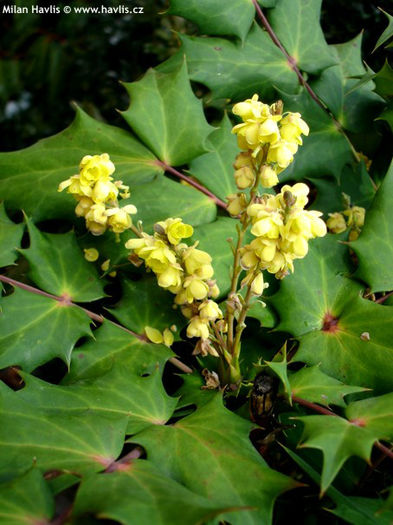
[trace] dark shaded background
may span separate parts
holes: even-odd
[[[1,14],[3,5],[10,4],[13,0],[0,0],[0,150],[4,151],[22,148],[62,130],[73,120],[74,112],[69,102],[73,100],[92,116],[123,127],[123,121],[114,108],[125,109],[128,104],[128,96],[118,81],[132,81],[138,79],[147,69],[163,61],[177,49],[176,31],[192,33],[196,31],[195,27],[180,18],[161,15],[167,4],[166,0],[70,0],[63,4],[82,5],[138,5],[144,7],[144,15],[62,15],[19,15]],[[387,24],[387,18],[378,10],[377,6],[392,12],[393,0],[323,0],[322,15],[322,26],[329,44],[348,41],[365,28],[364,43],[364,58],[374,70],[382,66],[382,58],[378,53],[371,55],[374,44]],[[30,0],[17,0],[16,5],[25,6],[34,3],[45,6],[49,3]],[[64,2],[52,2],[61,7]]]

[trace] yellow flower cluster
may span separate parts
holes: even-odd
[[[141,238],[131,239],[125,244],[126,248],[131,250],[144,262],[145,266],[154,272],[160,286],[175,294],[175,304],[180,306],[183,314],[190,320],[187,329],[187,336],[201,338],[200,342],[196,348],[196,353],[218,355],[214,348],[208,342],[210,331],[210,323],[222,318],[222,313],[216,302],[211,299],[219,296],[219,289],[212,278],[214,273],[210,256],[207,252],[197,249],[197,243],[191,246],[180,241],[193,235],[193,227],[183,223],[180,218],[170,218],[165,221],[156,223],[154,227],[154,236],[143,233]]]
[[[348,228],[350,227],[349,240],[353,241],[357,239],[364,224],[365,218],[365,210],[363,207],[355,206],[349,206],[345,211],[341,212],[329,213],[329,218],[327,221],[327,226],[330,232],[337,234],[344,232]]]
[[[130,197],[129,188],[120,181],[113,181],[112,175],[116,169],[106,152],[100,155],[88,155],[83,157],[79,166],[79,173],[60,183],[58,191],[67,190],[78,202],[75,212],[78,217],[85,217],[86,226],[93,235],[101,235],[108,229],[117,234],[121,233],[130,228],[132,224],[130,215],[134,214],[138,211],[134,205],[127,205],[121,208],[119,207],[118,198],[126,198]]]
[[[295,259],[303,258],[308,252],[308,241],[313,238],[325,236],[327,230],[324,222],[321,218],[322,212],[303,210],[307,203],[309,190],[308,186],[302,183],[298,183],[293,186],[285,185],[277,195],[270,195],[266,194],[248,206],[247,212],[252,222],[251,232],[256,238],[249,244],[243,247],[241,251],[241,266],[248,271],[246,279],[255,274],[258,269],[262,270],[266,269],[270,273],[275,274],[277,278],[282,278],[290,272],[294,270],[293,263]]]
[[[265,187],[272,187],[278,183],[278,174],[289,166],[302,142],[301,135],[309,135],[309,127],[301,118],[301,114],[289,112],[282,114],[282,103],[278,102],[270,106],[258,100],[258,95],[256,94],[250,99],[233,105],[233,113],[241,118],[243,122],[234,126],[232,132],[237,134],[239,148],[245,152],[239,155],[235,164],[235,179],[240,190],[251,187],[254,181],[253,168],[258,167],[260,184]]]

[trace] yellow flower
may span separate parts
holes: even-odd
[[[280,121],[280,129],[281,137],[285,140],[289,142],[295,142],[300,145],[302,144],[302,138],[299,136],[302,134],[308,137],[309,133],[309,128],[305,121],[301,119],[301,113],[289,113]]]
[[[278,184],[279,180],[276,172],[272,166],[266,164],[261,167],[259,177],[260,175],[260,182],[262,186],[266,188],[270,188]]]
[[[92,155],[87,155],[83,157],[80,163],[80,176],[81,184],[86,185],[91,185],[95,182],[99,180],[105,181],[110,179],[110,175],[115,171],[115,166],[111,161],[107,153],[102,153],[104,154],[91,156]]]
[[[169,266],[166,270],[159,274],[158,275],[158,283],[160,287],[167,288],[172,287],[177,290],[181,285],[182,281],[182,273],[181,269],[173,266]]]
[[[58,191],[60,192],[67,188],[67,192],[77,197],[81,197],[85,196],[90,197],[92,192],[91,186],[81,184],[80,175],[73,175],[68,179],[64,181],[59,184]]]
[[[270,113],[270,109],[268,105],[263,103],[258,100],[258,95],[254,94],[252,98],[247,100],[243,102],[238,103],[233,106],[232,111],[234,114],[239,116],[245,121],[251,119],[259,119],[268,116]]]
[[[108,218],[106,214],[105,204],[93,204],[88,211],[85,216],[86,222],[86,226],[90,231],[94,235],[102,235],[106,230]]]
[[[170,243],[174,245],[178,245],[180,241],[184,238],[188,238],[192,236],[194,231],[192,226],[182,222],[182,219],[178,218],[174,219],[170,218],[157,224],[162,227],[166,234]]]
[[[254,174],[251,168],[247,166],[243,166],[245,167],[240,168],[235,171],[234,176],[236,184],[239,189],[244,189],[249,188],[254,184],[255,178]]]
[[[130,228],[132,224],[130,214],[134,214],[138,212],[134,205],[127,205],[122,208],[112,208],[107,210],[105,214],[109,217],[108,224],[111,230],[115,233],[121,233]]]
[[[247,245],[242,248],[240,252],[241,254],[241,265],[243,269],[249,269],[253,268],[258,264],[259,260],[255,253],[255,251],[249,246],[251,245]]]
[[[227,208],[228,213],[233,216],[237,216],[244,211],[247,206],[247,199],[245,194],[244,193],[240,193],[238,194],[232,194],[227,196],[228,203]]]
[[[251,286],[251,290],[252,294],[258,296],[262,295],[264,289],[268,287],[268,283],[264,283],[263,274],[262,272],[259,272],[253,280],[252,279]]]
[[[209,339],[209,324],[208,326],[209,321],[206,319],[202,319],[198,316],[194,316],[191,320],[187,327],[187,337],[191,338],[196,337],[204,339]]]
[[[91,199],[96,203],[100,203],[110,201],[116,201],[119,191],[116,185],[108,180],[98,180],[93,187],[91,195]]]
[[[258,132],[258,138],[259,142],[263,144],[268,143],[274,143],[280,139],[280,132],[277,124],[277,120],[281,119],[281,116],[272,116],[264,121],[259,127]]]
[[[89,197],[80,197],[77,205],[75,209],[75,214],[79,217],[84,217],[94,203],[93,202]]]
[[[285,192],[289,192],[296,197],[295,206],[299,208],[303,209],[308,202],[309,187],[303,183],[297,183],[293,186],[285,185],[282,187],[281,192],[277,197],[280,201],[282,206],[285,207],[284,196]]]
[[[208,284],[201,279],[193,276],[185,278],[183,285],[186,291],[187,302],[191,303],[195,300],[202,300],[206,298],[208,294],[209,290]]]
[[[267,163],[277,163],[278,167],[282,170],[286,168],[293,160],[294,155],[297,151],[298,145],[284,140],[280,140],[270,145],[267,157]]]
[[[264,236],[270,239],[275,239],[279,237],[280,231],[280,226],[283,224],[282,219],[278,213],[273,212],[269,215],[264,216],[266,217],[259,218],[255,221],[251,229],[251,233],[257,237]]]
[[[326,224],[328,228],[332,233],[337,234],[344,232],[347,228],[347,224],[346,223],[345,218],[341,213],[337,212],[333,213],[329,213],[329,217]]]
[[[87,248],[89,249],[84,249],[84,256],[87,261],[91,262],[95,262],[99,257],[99,253],[97,249],[93,248]]]
[[[177,263],[176,254],[162,241],[157,239],[153,239],[153,245],[142,247],[137,253],[141,258],[145,259],[146,265],[152,269],[156,273],[161,273],[165,271],[169,266],[175,266]]]
[[[182,255],[182,257],[184,262],[185,268],[188,274],[193,274],[199,269],[205,265],[210,265],[212,259],[210,255],[206,252],[195,248],[196,247],[189,247]]]
[[[211,300],[207,300],[200,304],[198,308],[201,319],[207,319],[211,321],[214,321],[219,318],[222,318],[223,316],[222,312],[218,305],[215,301]]]

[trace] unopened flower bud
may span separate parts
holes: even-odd
[[[279,180],[276,171],[269,165],[266,164],[261,167],[260,172],[260,182],[262,186],[266,188],[270,188],[278,184]]]
[[[235,217],[237,216],[245,210],[247,206],[247,199],[245,194],[243,193],[239,193],[237,194],[232,194],[227,196],[228,203],[227,210],[229,214]]]
[[[242,167],[236,170],[234,176],[236,184],[239,189],[244,189],[249,188],[254,184],[255,178],[254,174],[251,168],[247,166]]]
[[[344,216],[340,213],[338,212],[334,212],[336,213],[329,213],[329,217],[326,223],[328,228],[332,233],[337,234],[344,232],[346,230],[347,226]]]

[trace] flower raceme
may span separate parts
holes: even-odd
[[[303,210],[307,203],[309,190],[308,186],[302,183],[298,183],[293,186],[285,185],[277,195],[264,195],[255,202],[250,204],[247,209],[247,213],[252,222],[251,233],[256,237],[252,242],[241,249],[241,263],[248,276],[255,273],[256,269],[265,270],[276,275],[280,279],[289,273],[294,271],[293,260],[305,257],[308,251],[308,241],[313,238],[324,236],[327,231],[325,223],[321,218],[322,212]]]
[[[117,234],[124,232],[132,226],[132,221],[130,216],[138,211],[132,204],[119,208],[118,198],[126,198],[130,196],[129,187],[123,184],[121,180],[113,181],[112,175],[116,169],[107,152],[100,155],[87,155],[82,158],[79,167],[79,173],[60,183],[58,191],[67,190],[78,202],[75,212],[78,217],[84,217],[88,230],[94,235],[101,235],[108,229]]]
[[[235,179],[239,189],[244,189],[253,185],[254,181],[253,167],[259,169],[259,181],[263,187],[270,188],[278,183],[278,174],[286,168],[293,160],[299,145],[302,145],[302,135],[308,136],[309,132],[309,127],[302,119],[300,114],[288,112],[282,114],[282,103],[279,101],[270,106],[258,100],[258,96],[256,93],[252,98],[234,105],[232,110],[234,114],[240,117],[243,122],[234,126],[232,130],[237,136],[239,147],[242,151],[235,162]]]
[[[147,268],[154,272],[157,278],[158,285],[175,294],[175,305],[180,306],[182,313],[190,320],[187,329],[187,336],[201,338],[194,353],[218,355],[216,351],[209,343],[210,330],[213,322],[224,317],[217,303],[212,298],[218,297],[219,291],[217,286],[212,278],[214,273],[209,254],[196,248],[198,243],[190,246],[180,241],[193,235],[193,227],[183,223],[180,218],[168,218],[167,220],[156,223],[154,227],[154,235],[142,233],[140,238],[131,239],[125,244],[126,248],[132,250],[137,257],[142,260]],[[158,334],[151,331],[146,335],[158,338]]]

